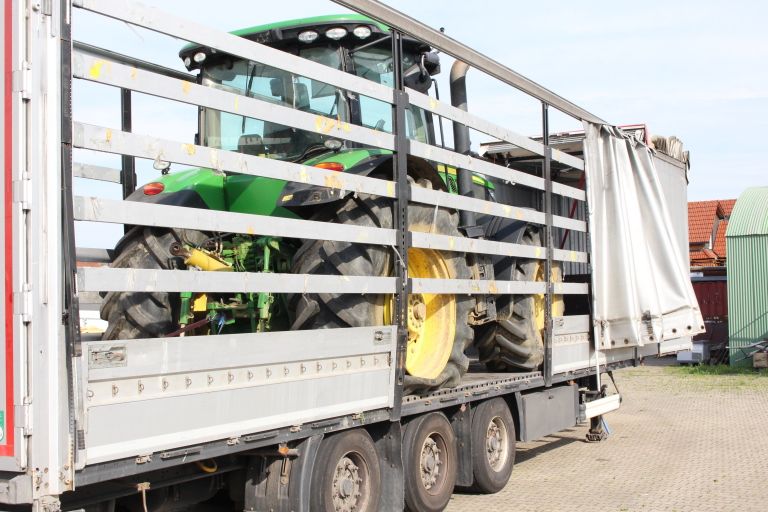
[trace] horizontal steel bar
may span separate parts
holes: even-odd
[[[195,84],[127,66],[115,61],[83,52],[76,52],[73,56],[73,77],[135,91],[172,100],[284,125],[307,131],[314,132],[388,150],[394,150],[394,136],[385,132],[359,126],[323,116],[302,111],[224,90]]]
[[[436,161],[459,168],[467,169],[474,172],[504,180],[509,182],[542,190],[544,189],[544,180],[538,177],[467,155],[463,155],[449,150],[412,140],[410,142],[412,154],[430,160]],[[553,192],[565,196],[580,200],[585,200],[586,196],[584,191],[576,188],[560,184],[553,184]]]
[[[546,258],[546,248],[528,245],[507,243],[495,241],[451,236],[439,234],[418,232],[411,232],[412,247],[448,251],[518,257],[523,258],[542,259]],[[588,262],[587,253],[574,251],[556,250],[553,254],[554,260],[574,262]]]
[[[78,272],[78,289],[83,291],[170,292],[196,292],[219,293],[242,292],[303,293],[334,293],[379,294],[395,293],[396,278],[392,277],[319,275],[268,273],[199,271],[108,268],[80,268]]]
[[[112,61],[121,62],[139,69],[148,71],[153,73],[191,82],[196,82],[197,75],[183,72],[153,63],[108,50],[102,48],[78,41],[73,41],[73,49],[77,51],[86,52]]]
[[[79,123],[74,123],[74,145],[79,148],[138,157],[153,160],[158,160],[228,172],[283,180],[315,185],[342,191],[351,191],[389,197],[395,197],[395,182],[368,177],[316,168],[288,162],[202,146],[113,130],[108,128]]]
[[[544,214],[535,210],[511,206],[445,192],[411,185],[411,200],[414,202],[462,210],[474,211],[474,212],[525,221],[544,225],[545,219]]]
[[[380,2],[373,0],[333,0],[334,2],[371,17],[410,36],[420,40],[459,60],[468,63],[473,67],[538,99],[575,118],[597,124],[607,124],[603,120],[538,84],[503,65],[436,30]]]
[[[459,279],[445,279],[411,278],[412,293],[447,294],[513,294],[517,295],[542,294],[546,292],[546,283],[541,281],[506,281]],[[588,294],[588,285],[584,283],[554,283],[554,293],[558,295],[575,294]]]
[[[538,155],[544,156],[544,145],[526,136],[521,135],[453,106],[435,99],[427,95],[411,89],[407,89],[409,102],[414,105],[451,120],[456,121],[478,131],[507,142]],[[583,171],[584,167],[583,160],[558,150],[553,152],[552,159]],[[573,195],[579,189],[574,189],[570,194],[566,193],[560,194],[584,200],[584,193],[581,198]],[[524,174],[519,171],[513,171],[515,176],[519,173]],[[543,184],[535,187],[543,189]],[[567,192],[567,188],[573,188],[568,186],[563,192]]]
[[[314,239],[321,238],[325,240],[343,241],[391,246],[395,244],[396,238],[394,229],[377,228],[295,219],[182,207],[78,196],[74,198],[74,212],[75,220],[174,228],[181,228],[205,231],[224,232],[293,238]]]
[[[114,183],[122,183],[122,170],[101,166],[92,165],[80,163],[73,163],[72,168],[74,178],[75,177],[90,179]]]
[[[475,212],[539,224],[545,224],[545,215],[541,212],[535,210],[507,205],[458,195],[436,190],[429,189],[417,186],[411,186],[411,200],[420,203]],[[584,232],[587,228],[586,222],[553,215],[553,226]]]
[[[72,5],[157,32],[215,49],[220,53],[224,53],[258,62],[296,74],[393,104],[393,89],[364,78],[355,76],[303,58],[244,39],[177,16],[169,12],[128,0],[117,2],[113,0],[74,0]]]

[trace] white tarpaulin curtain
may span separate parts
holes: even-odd
[[[601,349],[638,346],[702,332],[704,324],[691,283],[689,271],[681,254],[650,149],[635,138],[611,126],[586,123],[585,158],[593,271],[595,332]]]

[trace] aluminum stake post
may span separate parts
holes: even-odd
[[[395,323],[397,327],[397,346],[396,379],[392,420],[399,420],[401,415],[408,331],[407,320],[408,297],[410,286],[407,273],[408,257],[408,249],[410,245],[410,234],[408,230],[408,205],[410,198],[410,189],[407,177],[407,159],[410,143],[407,137],[405,112],[408,105],[408,96],[405,90],[402,72],[402,33],[392,29],[392,45],[394,72],[394,99],[393,112],[394,118],[395,152],[393,160],[393,179],[396,183],[397,194],[394,203],[394,221],[397,239],[394,269],[398,282],[395,298]]]

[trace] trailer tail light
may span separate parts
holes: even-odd
[[[340,172],[345,170],[345,166],[343,164],[336,162],[320,162],[322,163],[315,164],[314,167]]]
[[[142,189],[144,194],[150,196],[156,195],[164,191],[164,184],[157,182],[152,182],[144,185]]]

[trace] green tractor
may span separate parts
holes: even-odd
[[[109,324],[103,339],[119,339],[378,325],[392,323],[391,295],[231,293],[225,294],[141,292],[135,293],[110,292],[105,298],[100,314]],[[544,319],[544,296],[493,297],[411,294],[408,303],[407,385],[411,390],[456,385],[469,366],[465,353],[474,340],[482,361],[492,370],[535,370],[543,360],[542,330]],[[390,247],[321,240],[301,240],[137,226],[131,229],[117,245],[112,267],[375,276],[392,276],[395,253]],[[210,169],[192,169],[172,173],[165,168],[161,177],[139,188],[126,200],[260,215],[309,219],[371,227],[393,228],[391,199],[360,194],[335,195],[332,190],[247,175],[227,174]],[[188,69],[200,70],[198,83],[321,116],[320,120],[349,123],[389,132],[393,131],[391,105],[256,62],[189,45],[179,53]],[[315,133],[208,108],[200,108],[198,144],[335,171],[391,179],[393,153],[333,138],[322,125]],[[394,66],[388,28],[360,15],[336,15],[294,20],[240,30],[234,34],[385,85],[393,86]],[[410,277],[467,279],[494,276],[502,280],[543,280],[543,265],[534,260],[470,257],[460,253],[410,248],[407,269]],[[540,246],[539,229],[526,223],[479,217],[475,226],[461,226],[458,213],[448,209],[411,205],[408,213],[410,230],[465,237],[469,228],[480,228],[484,238]],[[402,73],[407,86],[425,93],[433,87],[432,76],[441,71],[436,53],[420,41],[403,38]],[[457,170],[408,156],[408,175],[415,185],[457,193]],[[435,127],[430,112],[411,106],[406,115],[407,137],[435,145]],[[510,186],[472,175],[473,195],[492,200]]]

